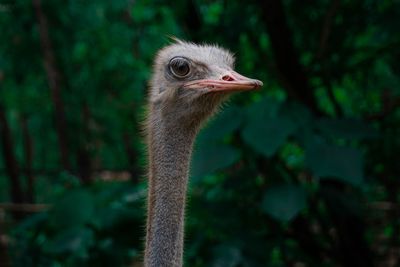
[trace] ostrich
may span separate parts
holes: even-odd
[[[262,86],[262,82],[242,76],[233,70],[234,59],[231,53],[217,46],[201,45],[175,40],[175,42],[159,51],[155,59],[153,73],[150,86],[146,127],[149,163],[149,172],[147,204],[147,223],[144,266],[149,267],[177,267],[182,266],[184,235],[184,217],[189,168],[193,142],[199,129],[206,119],[216,111],[219,105],[227,96],[233,92],[256,89]]]

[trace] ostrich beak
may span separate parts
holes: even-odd
[[[260,88],[263,84],[260,80],[252,79],[244,76],[232,70],[226,73],[218,79],[205,79],[197,80],[186,83],[183,87],[193,89],[201,89],[208,88],[212,92],[224,92],[243,91],[256,89]]]

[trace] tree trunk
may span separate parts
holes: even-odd
[[[299,61],[299,57],[295,50],[292,40],[291,32],[288,26],[284,8],[281,0],[267,0],[261,2],[261,7],[262,17],[268,32],[277,68],[283,78],[284,86],[290,96],[293,97],[301,102],[311,109],[315,115],[323,115],[319,109],[307,76]]]
[[[11,199],[13,203],[22,203],[24,199],[19,178],[19,169],[18,164],[16,158],[14,154],[14,149],[13,144],[12,135],[5,112],[4,108],[0,103],[0,132],[4,159],[5,163],[5,167],[10,181],[11,191]]]
[[[28,125],[28,120],[26,114],[23,114],[21,120],[21,125],[23,137],[23,143],[25,155],[25,168],[24,172],[27,180],[26,200],[30,203],[34,203],[34,177],[32,172],[33,152],[32,138],[31,138]]]
[[[9,255],[8,237],[7,236],[5,233],[5,224],[4,219],[5,215],[3,214],[5,213],[1,208],[0,211],[0,266],[3,267],[8,267],[12,266]]]
[[[81,126],[82,131],[81,138],[79,138],[80,144],[78,151],[77,158],[78,175],[80,179],[83,184],[89,184],[92,182],[91,175],[91,161],[88,148],[89,139],[89,135],[90,111],[88,106],[85,102],[82,107],[82,128]]]
[[[68,152],[67,130],[64,104],[62,100],[61,91],[60,73],[56,65],[52,44],[49,35],[47,19],[42,9],[41,2],[40,0],[33,0],[33,4],[36,14],[38,22],[40,36],[40,40],[44,58],[44,64],[50,89],[55,112],[55,121],[60,153],[61,164],[65,170],[70,170],[70,167],[68,157],[69,153]]]

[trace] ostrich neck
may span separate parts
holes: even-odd
[[[149,177],[147,207],[148,211],[145,256],[145,267],[152,267],[160,266],[171,267],[178,267],[182,266],[184,227],[184,217],[189,168],[192,148],[195,137],[197,131],[197,127],[183,126],[181,122],[172,116],[160,119],[155,113],[150,116],[148,135],[149,157]]]

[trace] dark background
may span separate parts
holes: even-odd
[[[400,146],[400,0],[383,0],[249,1],[177,1],[115,0],[111,1],[1,0],[0,5],[0,266],[73,266],[139,266],[143,247],[146,179],[144,175],[146,162],[141,127],[145,110],[147,82],[151,74],[152,59],[157,50],[169,43],[168,35],[196,42],[216,43],[231,50],[237,57],[236,71],[264,82],[263,90],[235,95],[215,119],[198,136],[192,167],[187,214],[185,266],[251,267],[256,266],[349,266],[400,266],[399,150]]]

